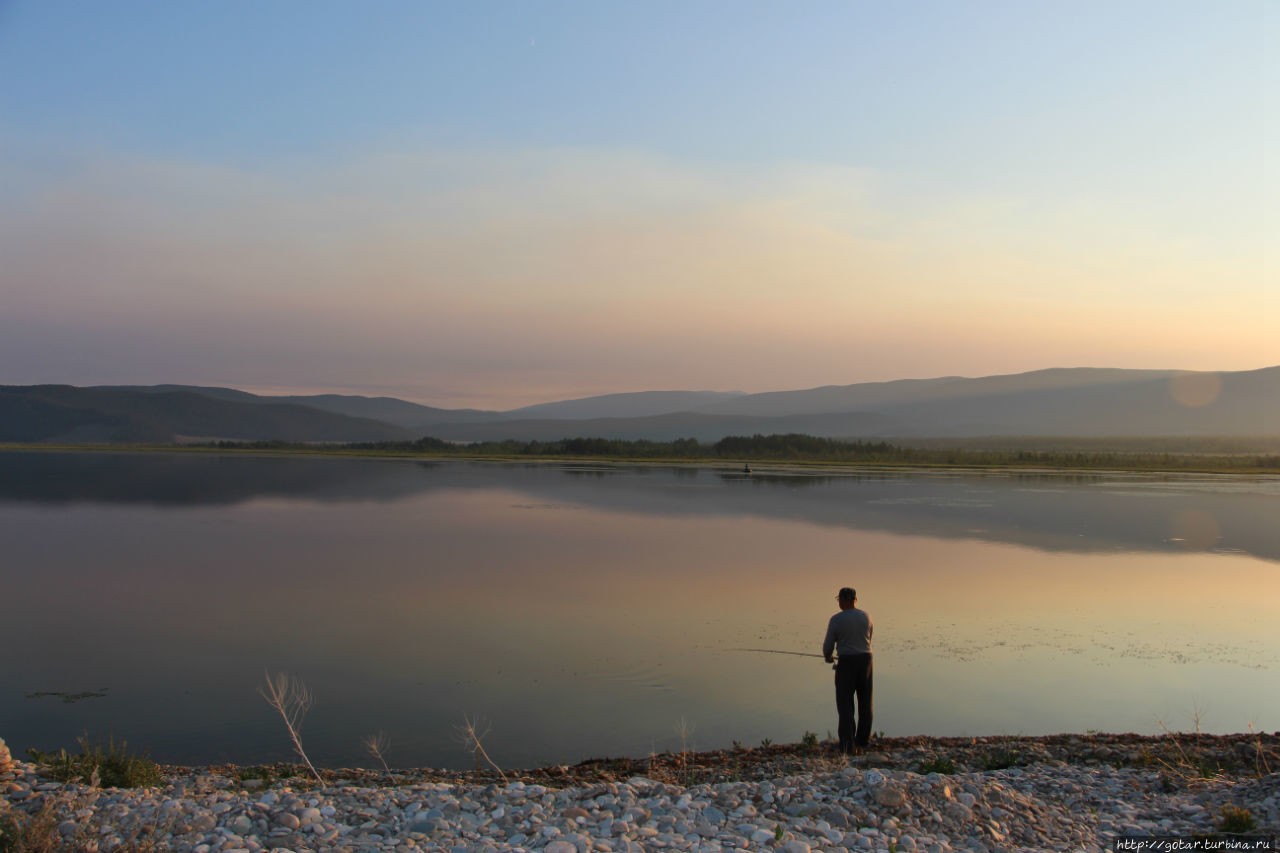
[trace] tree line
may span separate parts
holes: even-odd
[[[551,441],[513,440],[460,443],[429,437],[408,441],[359,442],[322,446],[326,449],[359,452],[429,454],[434,456],[551,458],[558,457],[654,460],[708,460],[826,462],[926,466],[1030,467],[1096,469],[1103,468],[1158,470],[1251,470],[1280,471],[1280,454],[1234,454],[1114,451],[1017,450],[908,447],[883,441],[845,440],[794,433],[727,437],[707,444],[690,437],[664,441],[574,437]],[[216,448],[269,450],[298,449],[317,450],[317,445],[272,441],[211,443]]]

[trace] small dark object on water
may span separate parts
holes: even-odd
[[[105,697],[107,693],[108,688],[102,688],[97,691],[86,691],[74,693],[69,692],[49,691],[40,691],[26,694],[26,698],[31,699],[36,699],[46,697],[59,697],[66,704],[70,704],[84,699]]]

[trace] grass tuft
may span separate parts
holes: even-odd
[[[62,848],[62,838],[57,829],[58,821],[52,802],[47,802],[40,812],[29,815],[11,807],[7,801],[0,799],[0,853],[54,853]]]
[[[918,768],[918,772],[922,775],[926,775],[931,773],[948,774],[955,774],[957,769],[955,762],[949,758],[941,757],[934,757],[921,762]]]
[[[1241,834],[1249,832],[1255,829],[1255,820],[1249,809],[1227,804],[1222,807],[1218,827],[1219,832],[1234,834]]]
[[[987,771],[1005,769],[1016,766],[1022,763],[1021,755],[1014,749],[1001,748],[984,756],[982,763],[982,768]]]
[[[131,754],[125,741],[116,742],[114,737],[109,737],[105,748],[99,743],[92,743],[85,733],[78,740],[81,750],[79,754],[70,754],[64,748],[53,754],[32,749],[27,752],[49,775],[61,782],[77,782],[93,787],[128,788],[158,785],[162,780],[159,768],[146,754]]]

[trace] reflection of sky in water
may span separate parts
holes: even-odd
[[[308,682],[317,698],[304,732],[314,757],[327,764],[368,763],[359,739],[380,729],[390,733],[392,763],[466,766],[471,760],[452,734],[464,714],[480,714],[492,725],[488,748],[508,767],[610,754],[640,755],[678,745],[675,723],[687,719],[700,748],[794,739],[835,728],[829,669],[816,659],[730,651],[742,647],[817,651],[837,587],[854,584],[876,621],[877,729],[890,734],[1028,733],[1183,728],[1196,709],[1208,731],[1280,728],[1280,635],[1274,480],[1245,483],[1124,480],[1118,496],[1107,478],[881,477],[734,478],[707,471],[540,466],[420,465],[342,460],[261,460],[268,473],[235,462],[209,479],[217,499],[200,499],[200,466],[183,465],[188,484],[173,501],[173,474],[157,463],[130,481],[127,470],[94,469],[125,478],[114,487],[97,482],[90,495],[7,479],[0,489],[0,519],[11,638],[0,652],[0,734],[16,747],[69,745],[80,731],[113,732],[169,761],[288,759],[287,744],[256,689],[264,668],[290,670]],[[1211,517],[1219,530],[1212,542],[1175,542],[1178,512]],[[108,694],[68,704],[28,693],[98,691]]]

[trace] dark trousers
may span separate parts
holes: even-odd
[[[841,753],[850,754],[855,746],[861,748],[867,746],[870,738],[873,714],[872,689],[872,655],[868,653],[840,658],[835,668],[835,681],[839,742]]]

